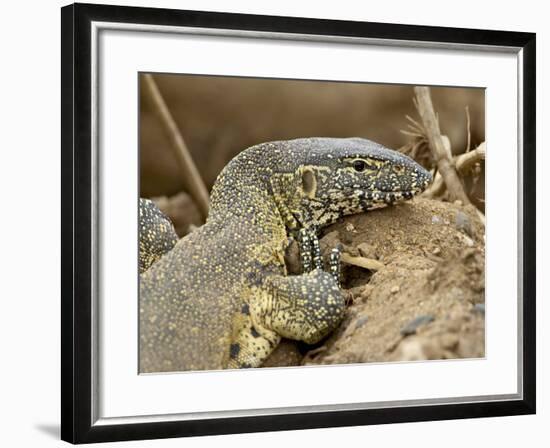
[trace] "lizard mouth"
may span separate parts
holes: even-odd
[[[382,203],[389,204],[410,199],[424,191],[429,184],[428,179],[420,185],[414,188],[406,190],[358,190],[357,193],[361,200],[365,200],[374,203]]]
[[[399,190],[395,191],[383,190],[372,190],[368,191],[360,190],[356,192],[359,197],[362,205],[365,210],[370,210],[370,209],[385,205],[390,205],[396,203],[403,202],[410,199],[424,191],[429,184],[429,182],[425,182],[422,186],[407,190]]]
[[[388,191],[380,190],[360,192],[359,196],[362,199],[374,202],[390,203],[393,202],[410,199],[424,190],[422,189],[414,189],[412,190],[408,190]]]

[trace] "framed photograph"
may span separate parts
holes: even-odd
[[[535,412],[535,34],[529,33],[96,5],[74,4],[62,9],[62,440],[79,443],[528,414]]]

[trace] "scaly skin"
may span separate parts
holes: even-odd
[[[346,215],[363,212],[381,204],[389,204],[410,198],[424,189],[431,180],[430,174],[409,158],[366,139],[307,138],[261,144],[245,150],[232,160],[220,174],[213,188],[210,214],[205,225],[179,241],[176,246],[140,276],[140,368],[142,372],[255,367],[261,364],[283,337],[315,343],[335,329],[342,320],[345,309],[344,300],[335,277],[319,268],[319,259],[301,275],[288,277],[283,258],[291,236],[297,238],[302,228],[314,239],[318,229]],[[331,256],[331,266],[339,263]]]
[[[178,237],[173,225],[167,216],[163,214],[151,200],[139,198],[139,266],[140,274],[144,272],[154,263],[160,259],[163,255],[171,250],[178,241]]]

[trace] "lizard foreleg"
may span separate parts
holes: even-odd
[[[260,331],[257,330],[250,318],[241,330],[236,340],[230,345],[229,358],[226,368],[248,368],[259,367],[279,343],[282,338],[277,333],[260,325],[257,325]]]
[[[264,329],[274,331],[279,335],[290,339],[301,340],[310,344],[316,343],[338,326],[344,316],[345,308],[345,301],[339,286],[331,274],[320,269],[316,269],[309,273],[296,276],[269,276],[258,290],[251,303],[251,317],[254,327],[261,334]]]

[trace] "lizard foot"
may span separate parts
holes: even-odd
[[[300,255],[300,259],[303,275],[316,269],[323,270],[323,261],[318,237],[316,231],[312,229],[301,228],[298,234],[298,240]],[[341,266],[340,257],[341,259],[342,246],[340,245],[337,247],[332,249],[329,258],[328,272],[333,276],[339,287],[340,285],[341,273]]]
[[[340,289],[331,274],[320,269],[316,269],[306,274],[291,276],[271,276],[267,278],[265,284],[258,288],[252,299],[250,308],[253,327],[261,333],[262,328],[270,330],[280,336],[290,339],[301,340],[309,344],[313,344],[319,341],[337,327],[343,319],[345,312],[345,299]]]

